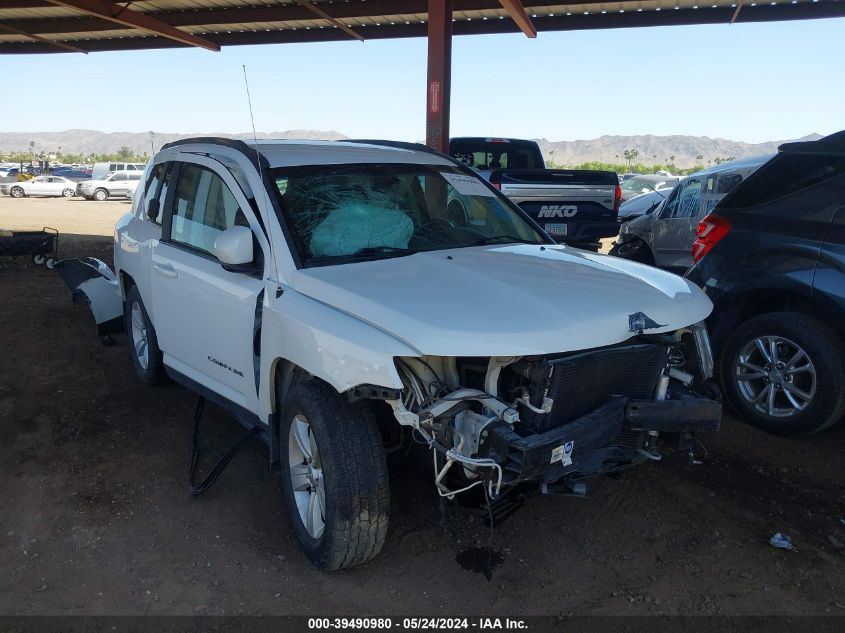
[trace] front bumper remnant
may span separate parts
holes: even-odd
[[[506,482],[513,484],[530,479],[548,483],[564,479],[571,481],[584,479],[595,475],[620,471],[650,458],[642,449],[654,433],[670,434],[677,439],[680,445],[685,446],[692,433],[715,431],[719,429],[721,417],[721,404],[714,400],[692,396],[677,400],[644,400],[615,397],[600,407],[566,424],[544,432],[520,437],[507,424],[499,424],[490,429],[488,439],[491,456],[502,465]]]

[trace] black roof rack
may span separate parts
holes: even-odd
[[[258,169],[258,151],[257,147],[251,147],[243,140],[224,137],[210,137],[196,137],[180,139],[165,144],[159,149],[163,150],[188,144],[212,144],[224,146],[240,152]]]
[[[784,153],[805,154],[845,156],[845,130],[844,130],[813,141],[804,141],[785,143],[779,146],[779,151]]]

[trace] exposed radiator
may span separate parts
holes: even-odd
[[[524,431],[534,433],[542,432],[558,427],[584,415],[604,404],[614,396],[649,399],[654,395],[660,373],[666,362],[667,347],[663,345],[653,344],[634,344],[584,352],[548,361],[552,369],[548,395],[555,403],[549,414],[537,414],[522,406],[520,413]]]

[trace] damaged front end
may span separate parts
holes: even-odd
[[[660,460],[658,437],[690,452],[696,443],[695,433],[719,429],[721,414],[720,396],[712,380],[713,366],[707,333],[702,323],[665,335],[637,335],[620,344],[584,351],[543,356],[475,358],[422,357],[397,359],[397,367],[405,387],[398,398],[385,397],[400,424],[412,427],[415,438],[432,449],[437,491],[446,498],[482,485],[491,503],[523,484],[534,482],[542,493],[586,494],[586,480],[596,475],[620,472],[642,462]]]

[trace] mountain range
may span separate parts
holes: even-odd
[[[800,139],[790,139],[760,143],[751,143],[701,136],[670,135],[605,136],[589,140],[559,141],[536,139],[548,161],[560,166],[574,165],[590,161],[625,163],[624,153],[630,149],[639,152],[635,161],[649,164],[674,162],[681,169],[722,159],[743,157],[776,152],[779,144],[792,140],[814,140],[822,137],[817,134],[811,134]],[[224,136],[247,139],[253,137],[253,133],[227,134],[203,133],[143,133],[121,132],[108,133],[93,130],[74,129],[58,132],[0,132],[0,153],[29,151],[31,141],[35,143],[35,152],[55,153],[59,150],[65,153],[115,153],[124,145],[136,154],[151,153],[153,148],[158,149],[165,143],[181,138],[196,136]],[[258,138],[282,138],[340,140],[348,137],[340,132],[299,129],[257,134]]]

